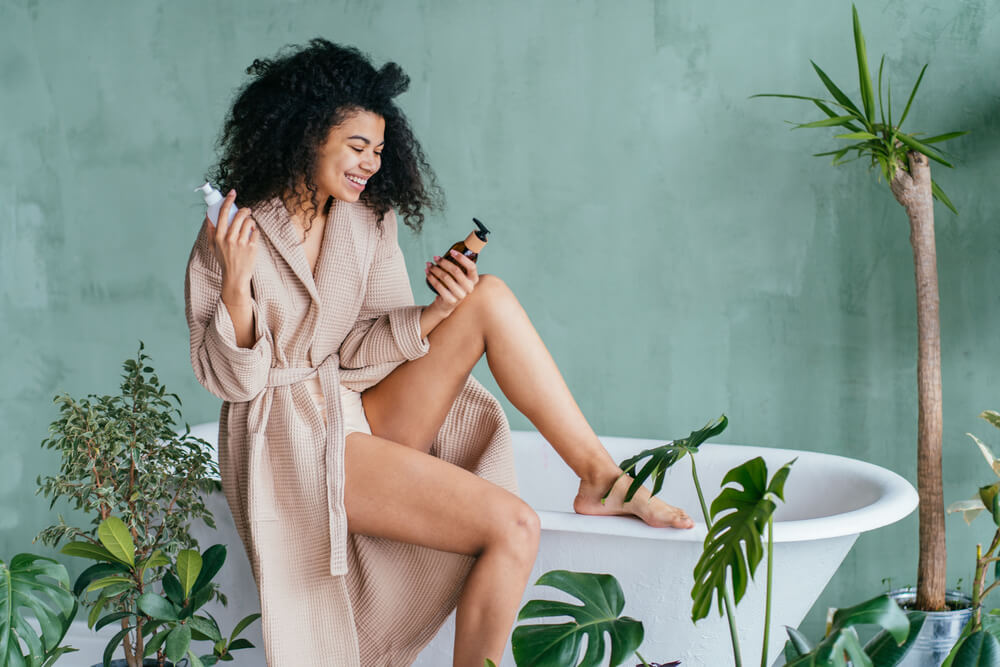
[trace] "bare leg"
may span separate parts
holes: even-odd
[[[374,434],[427,452],[473,366],[485,352],[491,370],[505,396],[526,416],[582,480],[574,505],[576,512],[588,514],[634,514],[650,525],[692,528],[693,522],[682,510],[669,506],[642,489],[628,504],[623,502],[628,479],[621,479],[604,505],[599,500],[621,472],[590,427],[576,403],[555,364],[516,297],[498,277],[483,274],[475,290],[430,335],[430,350],[426,356],[400,365],[392,373],[362,395],[365,410]]]
[[[482,667],[485,657],[499,663],[537,552],[539,533],[538,517],[531,508],[513,494],[458,467],[405,446],[368,434],[350,433],[346,441],[345,464],[345,502],[349,530],[353,533],[386,538],[477,557],[458,602],[454,667]]]

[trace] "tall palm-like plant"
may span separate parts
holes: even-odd
[[[799,128],[837,127],[847,131],[835,136],[850,143],[819,155],[832,155],[834,165],[851,159],[868,158],[872,167],[878,166],[896,199],[904,208],[909,219],[917,292],[918,361],[918,434],[919,552],[917,608],[923,610],[939,610],[945,607],[946,552],[941,460],[942,454],[942,416],[939,299],[934,228],[933,198],[938,199],[955,214],[956,209],[940,187],[931,178],[930,161],[952,166],[933,145],[967,133],[951,132],[918,139],[921,133],[906,133],[901,130],[927,67],[923,67],[898,120],[893,118],[891,91],[887,86],[886,105],[883,101],[882,77],[885,59],[884,55],[879,65],[877,95],[874,89],[857,9],[853,7],[853,28],[860,87],[861,104],[857,105],[813,62],[813,67],[833,100],[799,95],[765,94],[753,97],[780,97],[811,101],[827,118],[795,126]]]

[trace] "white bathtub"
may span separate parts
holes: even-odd
[[[732,665],[728,626],[714,611],[695,626],[690,620],[692,574],[706,532],[687,460],[682,460],[669,474],[660,498],[686,509],[699,522],[693,530],[652,529],[631,518],[579,516],[571,511],[578,480],[537,432],[514,431],[513,436],[518,478],[523,498],[539,512],[542,529],[540,548],[531,581],[550,569],[613,573],[623,587],[626,601],[624,613],[643,622],[646,636],[639,652],[655,663],[679,658],[686,667]],[[775,660],[784,642],[783,625],[798,626],[860,534],[906,517],[917,505],[917,494],[907,481],[886,469],[852,459],[818,453],[732,445],[704,444],[696,462],[708,503],[716,496],[724,473],[747,459],[762,455],[770,473],[797,456],[786,486],[786,501],[776,512],[774,598],[769,661]],[[229,607],[211,610],[227,633],[241,616],[260,609],[249,567],[221,493],[209,499],[220,532],[200,528],[196,534],[203,548],[220,541],[228,545],[229,561],[217,579],[230,599]],[[764,606],[763,586],[751,585],[737,612],[743,656],[752,663],[760,656]],[[415,662],[418,667],[443,667],[451,664],[453,617]],[[664,441],[607,437],[601,439],[617,461]],[[241,651],[236,664],[252,667],[265,665],[262,651]],[[192,428],[195,435],[215,443],[217,424],[205,424]],[[562,595],[553,589],[529,587],[523,600]],[[97,661],[71,660],[80,653],[66,656],[60,665],[86,667]],[[259,622],[248,637],[260,646]],[[84,640],[89,633],[85,626],[70,632]],[[513,667],[509,646],[501,667]],[[758,576],[764,582],[763,561]]]

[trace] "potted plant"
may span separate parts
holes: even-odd
[[[194,549],[181,549],[173,561],[157,553],[151,559],[137,560],[135,544],[124,522],[113,516],[102,522],[98,530],[100,546],[84,541],[67,544],[63,553],[98,561],[81,574],[74,585],[74,593],[100,592],[112,587],[121,588],[124,595],[136,596],[135,609],[110,611],[92,624],[98,629],[119,621],[125,625],[108,643],[103,656],[103,666],[111,664],[112,655],[128,634],[135,634],[136,659],[154,657],[153,664],[162,666],[186,657],[191,667],[200,667],[233,660],[232,651],[253,647],[253,643],[237,636],[261,615],[256,612],[240,620],[229,639],[223,636],[215,619],[209,614],[197,615],[205,604],[221,594],[212,580],[225,562],[227,548],[220,544],[210,547],[203,554]],[[152,591],[150,571],[158,567],[165,567],[160,580],[161,595]],[[212,653],[198,657],[192,645],[192,641],[212,641]]]
[[[996,609],[987,614],[983,614],[983,605],[985,597],[1000,585],[1000,481],[979,488],[975,496],[970,500],[956,502],[948,507],[948,513],[961,512],[969,525],[982,512],[986,511],[993,521],[995,530],[989,546],[984,553],[982,544],[977,544],[974,576],[972,586],[970,619],[945,664],[958,666],[963,664],[963,655],[974,652],[988,652],[994,656],[995,664],[1000,664],[1000,610]],[[989,447],[972,434],[967,434],[975,442],[993,473],[1000,478],[1000,461]],[[1000,429],[1000,413],[988,409],[979,416]],[[987,585],[987,575],[993,573],[992,581]]]
[[[0,665],[12,667],[50,667],[61,655],[77,650],[61,644],[76,614],[78,605],[69,587],[69,577],[65,567],[52,559],[28,553],[22,553],[14,556],[8,564],[0,559]],[[37,623],[38,630],[28,623],[21,610],[27,610]],[[22,643],[27,650],[26,655],[22,650]]]
[[[62,394],[54,399],[60,407],[60,417],[50,425],[49,437],[41,444],[62,454],[58,474],[38,479],[39,490],[54,503],[62,498],[91,519],[89,527],[70,526],[60,515],[57,524],[43,529],[37,538],[50,547],[71,539],[63,554],[94,557],[99,562],[80,575],[97,597],[83,600],[90,608],[88,623],[93,628],[104,612],[121,615],[117,620],[125,631],[134,619],[134,627],[119,636],[128,667],[138,667],[144,652],[144,618],[136,605],[139,598],[166,575],[166,568],[181,550],[196,546],[188,531],[189,523],[198,519],[214,527],[213,520],[203,501],[202,490],[215,486],[218,473],[207,442],[191,436],[189,426],[180,434],[175,432],[181,400],[161,384],[140,341],[137,357],[124,361],[120,395],[112,396],[89,395],[78,400]],[[123,572],[121,563],[107,557],[109,541],[115,541],[122,556],[125,534],[134,548],[130,573]],[[97,589],[92,584],[102,578],[106,584]]]
[[[917,379],[918,399],[917,485],[919,497],[919,557],[915,609],[940,612],[946,608],[946,557],[944,511],[942,487],[942,419],[939,299],[936,260],[933,200],[938,199],[955,214],[956,209],[941,188],[931,179],[930,160],[947,167],[953,166],[934,145],[967,133],[951,132],[928,137],[901,131],[927,67],[923,67],[898,118],[894,117],[890,90],[884,101],[882,81],[885,57],[880,61],[876,89],[869,69],[865,42],[856,8],[853,8],[853,23],[855,53],[859,77],[861,104],[855,104],[815,62],[813,67],[832,99],[788,94],[765,94],[753,96],[789,98],[809,101],[825,115],[824,119],[796,125],[797,128],[839,128],[838,140],[846,142],[834,150],[816,155],[832,155],[834,165],[865,157],[872,167],[877,167],[908,216],[916,277],[918,350]]]

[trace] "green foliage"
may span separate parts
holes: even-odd
[[[69,578],[65,567],[52,559],[22,552],[12,558],[9,565],[0,559],[0,664],[11,667],[50,667],[61,655],[76,650],[60,645],[76,614],[77,604],[69,587]],[[27,610],[38,622],[41,635],[29,624],[21,610]],[[27,647],[27,654],[22,653],[20,641]]]
[[[991,485],[980,487],[974,497],[970,500],[955,502],[948,507],[948,513],[962,512],[965,520],[969,523],[985,509],[990,512],[996,526],[1000,529],[1000,506],[998,506],[998,500],[1000,488],[1000,481]],[[996,476],[1000,478],[1000,460],[993,453],[991,449],[972,433],[966,433],[977,446],[991,470]],[[979,416],[995,427],[1000,428],[1000,414],[994,411],[988,410],[981,413]]]
[[[708,532],[694,575],[692,619],[696,621],[707,616],[714,596],[721,614],[724,605],[731,612],[730,589],[737,602],[743,598],[747,584],[763,557],[763,528],[773,526],[773,516],[778,500],[784,501],[784,488],[794,460],[783,465],[768,482],[766,465],[760,456],[730,470],[722,481],[722,490],[709,509],[703,506]],[[519,667],[531,665],[558,667],[576,665],[587,628],[627,620],[626,628],[639,627],[634,645],[614,650],[614,641],[626,633],[607,630],[612,638],[612,665],[617,665],[633,650],[644,664],[648,664],[636,651],[642,639],[642,625],[632,619],[617,619],[625,604],[620,587],[612,575],[596,575],[555,571],[544,574],[537,584],[556,586],[583,601],[583,606],[533,599],[522,610],[518,619],[568,615],[576,621],[562,624],[518,626],[514,632],[514,656]],[[900,662],[915,641],[925,617],[921,612],[904,613],[889,596],[883,595],[856,606],[839,610],[835,615],[830,633],[814,648],[802,634],[791,628],[785,649],[786,667],[846,667],[850,659],[855,667],[893,667]],[[721,432],[728,423],[724,415],[685,439],[643,451],[619,464],[628,473],[645,457],[650,459],[636,475],[638,485],[651,478],[661,481],[654,488],[654,493],[661,489],[663,473],[687,454],[691,454],[693,480],[702,498],[694,457],[703,441]],[[605,630],[599,630],[587,640],[588,651],[579,665],[598,666],[605,651],[602,639]],[[876,624],[884,629],[867,645],[862,647],[855,625]],[[771,592],[770,572],[773,556],[768,548],[769,571],[762,666],[767,664],[767,633]],[[735,665],[741,664],[734,617],[729,615]],[[774,540],[770,532],[768,546]]]
[[[992,634],[983,630],[979,630],[962,639],[957,643],[949,662],[944,663],[950,667],[1000,667],[1000,641]]]
[[[203,555],[195,550],[183,550],[178,555],[173,570],[163,577],[163,596],[148,592],[138,598],[138,608],[148,619],[146,632],[150,638],[144,653],[147,658],[162,649],[167,659],[176,662],[186,655],[191,665],[213,665],[220,661],[233,661],[232,651],[253,647],[253,643],[238,637],[248,626],[260,617],[259,613],[249,615],[240,620],[229,639],[223,636],[215,619],[210,614],[196,615],[201,607],[212,599],[216,586],[212,580],[225,562],[226,552],[224,545],[218,544],[207,549]],[[191,641],[211,641],[213,646],[212,654],[197,657],[191,647]]]
[[[604,639],[605,632],[609,635],[611,647],[610,665],[615,666],[620,664],[639,647],[643,638],[643,628],[641,622],[620,615],[624,606],[624,596],[620,585],[612,575],[584,573],[557,570],[545,573],[535,584],[541,586],[550,586],[565,592],[582,601],[582,605],[546,600],[531,600],[519,611],[518,620],[549,617],[570,616],[574,621],[557,624],[521,625],[515,629],[512,638],[513,654],[518,667],[598,667],[606,651]],[[586,654],[580,660],[581,644],[586,636],[587,640]]]
[[[803,636],[792,629],[788,629],[790,639],[785,648],[786,667],[846,667],[848,657],[854,667],[893,667],[898,664],[914,641],[924,620],[923,613],[914,613],[909,616],[887,595],[882,595],[853,607],[837,610],[829,634],[814,649]],[[855,626],[877,624],[885,630],[864,648],[861,644]]]
[[[520,667],[597,667],[603,664],[618,665],[633,651],[644,664],[649,664],[637,652],[643,637],[642,624],[634,619],[619,616],[624,606],[624,596],[614,576],[551,570],[538,580],[538,585],[549,585],[571,594],[584,603],[580,605],[533,599],[522,610],[517,620],[570,615],[576,622],[546,625],[521,625],[515,629],[512,644],[516,664]],[[894,667],[899,664],[916,639],[925,618],[922,612],[904,612],[891,597],[885,594],[852,607],[837,610],[829,634],[814,647],[802,634],[788,627],[789,640],[785,648],[785,667],[848,667],[848,658],[855,667]],[[856,628],[863,625],[877,625],[884,630],[862,648]],[[606,650],[603,640],[605,631],[611,636],[612,650],[610,662],[601,663]],[[990,641],[976,638],[964,652],[971,654],[978,650],[981,642],[989,651]],[[994,666],[991,662],[956,662],[953,667]],[[582,641],[586,634],[588,649],[586,655],[579,661]]]
[[[122,520],[114,516],[110,516],[98,526],[98,536],[101,543],[116,560],[131,567],[135,565],[135,546],[132,541],[128,528]]]
[[[953,503],[948,508],[948,513],[961,512],[966,522],[970,524],[980,513],[987,512],[993,522],[994,532],[991,543],[985,552],[977,545],[976,568],[972,586],[972,617],[944,663],[948,667],[1000,666],[1000,617],[997,610],[989,614],[982,615],[983,600],[1000,584],[1000,498],[1000,481],[980,487],[972,499]],[[979,449],[992,473],[1000,478],[1000,461],[988,446],[969,432],[970,437]],[[988,410],[981,413],[980,417],[995,427],[1000,428],[1000,413]],[[987,585],[986,581],[987,575],[992,569],[993,581]]]
[[[41,445],[61,453],[59,474],[38,479],[39,492],[51,499],[51,506],[61,499],[93,518],[89,529],[66,525],[61,516],[58,524],[43,529],[37,538],[52,547],[64,540],[83,538],[93,544],[98,543],[97,526],[112,514],[122,519],[135,545],[135,553],[141,560],[159,549],[170,554],[194,544],[186,526],[196,518],[215,525],[198,491],[211,486],[219,474],[207,442],[191,436],[189,427],[182,436],[175,433],[181,399],[166,390],[157,377],[141,342],[136,358],[124,361],[120,396],[89,396],[78,400],[64,394],[55,398],[61,416],[49,426],[49,436]]]
[[[900,643],[897,639],[900,633],[894,634],[884,629],[868,642],[865,647],[865,651],[871,659],[875,667],[893,667],[901,662],[916,640],[926,618],[925,613],[918,611],[911,611],[906,614],[909,620],[909,629],[904,642]]]
[[[187,528],[192,521],[199,520],[214,528],[214,521],[203,500],[202,491],[213,488],[219,474],[208,443],[190,435],[188,425],[180,436],[175,431],[180,416],[180,399],[161,384],[140,341],[137,357],[124,361],[119,396],[90,395],[78,400],[63,394],[55,398],[61,416],[49,426],[49,436],[41,446],[58,451],[62,455],[58,474],[38,479],[39,492],[50,498],[52,507],[60,499],[92,518],[88,527],[69,526],[60,515],[58,523],[43,529],[37,538],[51,547],[68,540],[61,553],[101,562],[82,573],[74,588],[78,596],[95,595],[82,601],[91,608],[87,623],[94,628],[105,613],[130,615],[138,633],[143,627],[137,616],[136,601],[145,589],[160,580],[174,553],[196,545]]]
[[[718,419],[705,425],[702,429],[691,432],[688,437],[669,442],[661,446],[645,450],[619,464],[624,474],[631,474],[638,462],[648,457],[649,461],[637,472],[626,494],[625,501],[630,501],[639,488],[652,476],[653,481],[652,494],[656,495],[662,489],[666,471],[686,455],[693,455],[697,453],[701,444],[724,431],[728,424],[728,418],[722,414]]]
[[[63,553],[99,561],[82,572],[73,586],[78,595],[85,590],[99,593],[87,623],[96,630],[111,624],[124,622],[125,626],[106,645],[103,664],[108,665],[115,650],[132,633],[132,647],[147,657],[158,655],[175,663],[186,656],[191,665],[214,665],[217,661],[233,661],[232,651],[254,647],[249,641],[237,636],[261,615],[252,614],[240,620],[229,639],[223,636],[215,619],[210,615],[201,616],[196,613],[213,598],[225,599],[212,581],[226,560],[226,547],[218,543],[201,553],[193,549],[181,550],[173,562],[157,551],[144,561],[129,560],[136,547],[118,517],[109,517],[97,528],[103,544],[98,548],[81,548],[90,543],[70,543],[63,548]],[[191,646],[192,641],[209,641],[213,644],[212,654],[197,657]],[[167,567],[159,576],[162,596],[152,592],[153,579],[149,567]],[[113,599],[121,602],[118,606],[109,604]]]
[[[783,500],[784,485],[794,460],[782,466],[768,484],[766,463],[759,456],[729,471],[723,480],[722,485],[735,484],[741,488],[727,487],[711,504],[711,513],[714,521],[706,536],[703,552],[694,570],[692,621],[706,617],[711,607],[713,593],[718,601],[718,608],[721,613],[728,584],[731,588],[737,604],[745,593],[748,579],[752,578],[763,555],[762,533],[777,506],[775,499]]]
[[[691,455],[691,467],[692,477],[706,525],[710,530],[712,522],[699,479],[694,454],[698,453],[700,446],[709,438],[721,433],[729,423],[727,417],[723,414],[716,420],[708,423],[701,429],[693,432],[686,438],[669,442],[659,447],[645,450],[634,456],[623,461],[619,465],[624,474],[628,474],[635,469],[637,463],[647,457],[650,459],[637,473],[626,494],[626,501],[631,499],[636,491],[651,477],[655,480],[651,491],[654,496],[662,489],[666,471],[686,455]],[[740,667],[742,663],[734,613],[734,605],[728,593],[724,591],[723,603],[729,624],[735,664]],[[610,487],[604,498],[613,490]]]
[[[862,104],[856,105],[815,62],[811,63],[822,83],[833,99],[797,95],[768,93],[755,95],[751,97],[772,97],[805,100],[813,103],[827,117],[818,121],[796,124],[794,128],[842,127],[847,131],[834,137],[851,143],[831,151],[814,154],[818,156],[833,156],[833,165],[843,164],[848,154],[853,153],[851,160],[867,157],[872,167],[879,166],[886,183],[891,182],[897,170],[908,171],[907,151],[916,151],[947,167],[953,167],[942,153],[929,145],[949,140],[968,133],[963,131],[950,132],[927,138],[917,138],[923,133],[905,133],[901,131],[927,67],[924,65],[911,91],[905,107],[898,121],[893,121],[890,85],[886,86],[887,104],[883,104],[882,76],[885,57],[881,59],[878,73],[877,90],[873,84],[867,58],[867,51],[856,7],[852,7],[855,50]],[[957,215],[957,210],[938,184],[932,181],[932,194]],[[875,108],[876,96],[878,105],[878,116]]]

